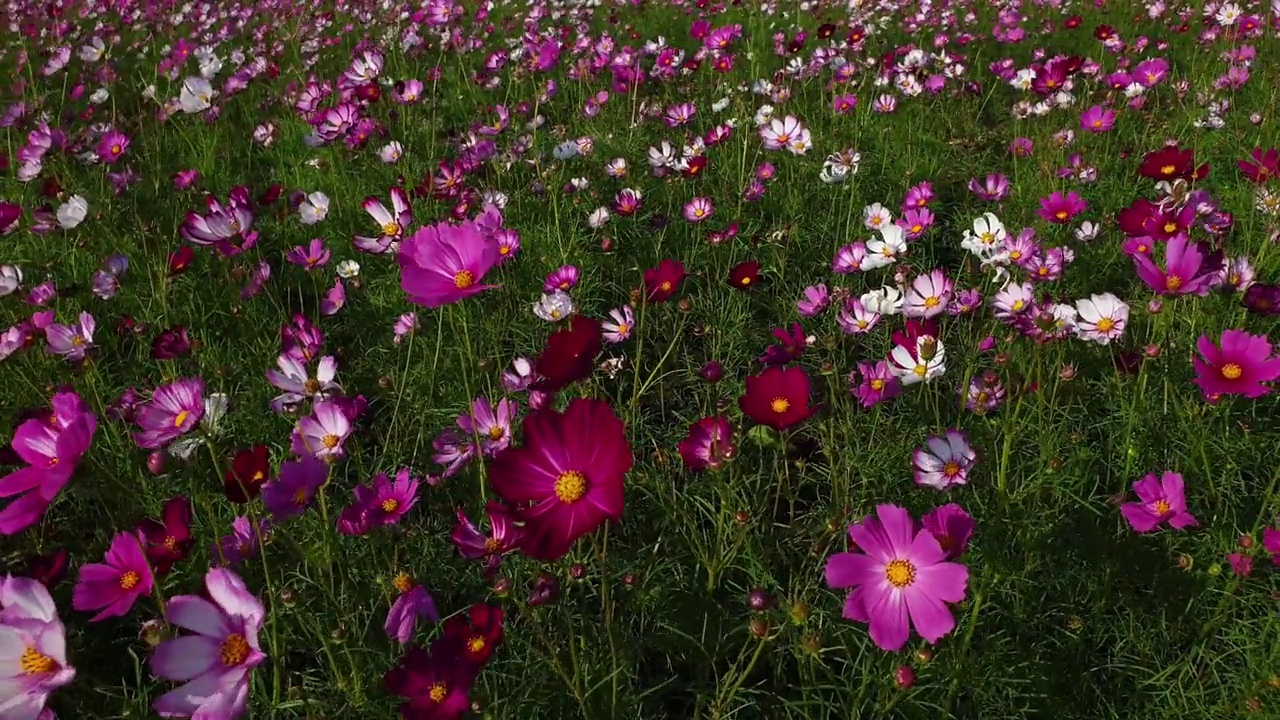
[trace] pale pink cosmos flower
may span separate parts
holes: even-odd
[[[967,474],[976,462],[976,455],[965,434],[958,430],[951,429],[941,436],[932,436],[927,439],[925,446],[916,448],[912,455],[915,482],[919,485],[931,487],[938,490],[945,490],[953,486],[967,484]]]

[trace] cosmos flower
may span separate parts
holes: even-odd
[[[73,595],[73,608],[81,611],[102,610],[90,620],[96,622],[112,617],[122,616],[127,613],[137,599],[150,594],[153,583],[152,569],[143,550],[145,538],[135,532],[127,531],[115,534],[102,562],[82,565]]]
[[[208,571],[204,578],[205,596],[180,595],[169,598],[164,614],[169,623],[190,633],[167,640],[157,646],[150,659],[151,670],[157,677],[184,683],[154,701],[153,709],[163,717],[236,719],[245,713],[252,670],[267,658],[258,645],[259,633],[265,619],[265,612],[260,601],[248,591],[242,579],[230,570],[217,568]]]
[[[524,522],[520,549],[535,559],[553,560],[563,556],[578,538],[593,531],[606,520],[620,520],[623,508],[623,479],[632,466],[632,455],[622,423],[606,403],[594,399],[574,398],[562,413],[546,407],[525,417],[524,425],[524,445],[506,449],[495,458],[490,468],[490,481],[496,493],[514,507],[518,519]]]
[[[976,462],[976,455],[965,434],[961,431],[950,429],[942,436],[932,436],[927,439],[925,447],[917,447],[912,454],[915,482],[919,485],[927,486],[939,490],[945,490],[953,486],[967,484],[967,474]]]
[[[57,609],[45,586],[35,579],[5,575],[0,581],[0,641],[7,650],[0,657],[0,687],[4,688],[0,698],[0,711],[6,718],[46,720],[54,716],[44,707],[50,694],[73,680],[77,673],[67,660],[65,628],[57,613]]]
[[[1247,398],[1260,398],[1272,392],[1267,384],[1280,378],[1280,356],[1272,356],[1272,346],[1265,335],[1253,335],[1243,330],[1229,329],[1222,333],[1220,340],[1216,344],[1207,336],[1201,336],[1197,342],[1198,357],[1192,359],[1196,374],[1194,381],[1201,389],[1206,398],[1216,398],[1223,395],[1241,395]]]
[[[754,421],[781,431],[788,429],[807,419],[813,413],[810,404],[810,381],[804,370],[796,365],[785,369],[770,365],[758,375],[749,377],[745,381],[746,391],[738,400],[739,406],[745,415]]]
[[[940,543],[928,529],[919,528],[906,510],[892,504],[877,505],[876,513],[849,527],[849,537],[858,550],[831,555],[825,569],[826,584],[832,588],[852,588],[844,605],[843,615],[846,619],[869,624],[871,638],[881,649],[892,652],[900,649],[908,642],[911,626],[928,642],[935,643],[955,628],[955,619],[946,604],[962,602],[965,598],[969,573],[965,566],[948,561]]]
[[[1132,488],[1140,500],[1122,504],[1120,509],[1122,515],[1134,531],[1141,533],[1150,532],[1166,522],[1175,529],[1181,530],[1198,524],[1197,519],[1187,512],[1184,481],[1180,474],[1166,470],[1159,478],[1154,474],[1149,474],[1134,483]]]

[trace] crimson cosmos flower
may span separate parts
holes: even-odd
[[[679,290],[686,275],[683,264],[679,260],[667,259],[659,263],[656,267],[648,269],[644,272],[644,282],[646,287],[647,297],[650,302],[664,302],[670,300]]]
[[[556,332],[549,337],[545,348],[535,362],[535,371],[543,378],[532,386],[534,390],[545,392],[555,392],[577,381],[588,377],[594,368],[594,361],[600,351],[602,343],[602,330],[599,321],[577,314],[571,320],[568,328]]]
[[[739,405],[745,415],[757,422],[781,431],[800,423],[812,414],[809,404],[810,396],[810,381],[803,369],[795,366],[784,369],[772,365],[759,374],[746,378],[746,393],[739,398]]]

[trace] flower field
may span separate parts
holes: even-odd
[[[1280,83],[1280,2],[601,0],[566,1],[9,0],[0,15],[0,388],[0,720],[115,718],[497,719],[1280,718]]]

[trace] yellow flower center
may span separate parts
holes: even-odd
[[[1054,216],[1059,220],[1065,220],[1068,216],[1068,212],[1065,210],[1059,210]]]
[[[220,653],[220,660],[226,667],[235,667],[245,662],[250,653],[250,647],[245,637],[238,633],[232,633],[222,642]]]
[[[1183,283],[1182,279],[1176,275],[1169,275],[1166,280],[1166,288],[1170,291],[1175,291],[1181,287]]]
[[[923,226],[918,223],[911,226],[911,231],[914,233],[919,233],[923,230]]]
[[[953,461],[946,463],[943,469],[944,476],[952,477],[958,475],[960,471],[960,465]]]
[[[432,702],[439,703],[443,701],[447,695],[447,685],[443,682],[437,682],[430,687],[429,696]]]
[[[488,429],[487,435],[491,440],[496,441],[502,438],[506,431],[500,426],[495,426]]]
[[[1012,250],[1009,255],[1010,259],[1016,261],[1021,258],[1022,254],[1020,250]]]
[[[576,502],[586,494],[587,486],[585,475],[577,471],[567,471],[560,474],[554,485],[554,492],[558,500],[567,504]]]
[[[1175,222],[1167,222],[1163,227],[1165,233],[1173,233],[1177,230],[1178,226]]]
[[[397,591],[402,594],[407,592],[413,588],[413,582],[411,577],[408,573],[400,572],[393,579],[393,585]]]
[[[111,145],[110,152],[114,155],[118,155],[122,153],[123,149],[119,144]]]
[[[913,373],[922,378],[924,378],[927,374],[928,369],[927,365],[923,364],[918,364],[913,368]]]
[[[789,409],[791,404],[789,400],[785,398],[780,397],[772,400],[770,404],[770,408],[774,413],[781,414],[786,413]]]
[[[304,382],[304,389],[307,394],[313,395],[319,392],[321,385],[319,381],[315,379],[309,379]]]
[[[498,251],[500,255],[504,256],[510,254],[510,247],[504,245],[500,247]]]
[[[174,427],[178,428],[182,427],[191,414],[188,411],[184,410],[178,413],[174,420]]]
[[[137,586],[141,579],[140,575],[136,572],[131,570],[122,574],[119,579],[119,586],[125,590],[131,590]]]
[[[1096,324],[1096,329],[1100,332],[1106,333],[1112,330],[1115,326],[1114,322],[1111,318],[1103,317]]]
[[[885,380],[877,378],[870,381],[870,387],[875,391],[881,391],[885,386]]]
[[[744,286],[748,285],[752,282],[752,278],[748,276],[749,277],[744,277],[740,280],[740,284]]]
[[[917,572],[915,567],[911,562],[901,559],[896,559],[889,562],[885,567],[885,575],[887,580],[894,588],[899,589],[908,587],[914,583]]]
[[[924,300],[924,306],[927,308],[932,308],[937,307],[940,303],[940,298],[935,296],[930,296]]]
[[[328,449],[334,449],[339,445],[340,441],[339,436],[331,434],[323,436],[321,441],[324,447]]]
[[[630,330],[629,324],[625,323],[621,323],[617,325],[617,334],[623,335],[627,334]]]
[[[1223,377],[1229,380],[1234,380],[1238,379],[1242,376],[1243,372],[1242,368],[1238,364],[1230,363],[1222,367],[1221,372]]]
[[[1160,168],[1160,173],[1167,176],[1173,174],[1176,170],[1176,166],[1172,165],[1165,165]]]
[[[384,512],[389,513],[396,511],[399,506],[399,502],[395,499],[389,498],[380,503],[380,507]]]
[[[1016,312],[1021,311],[1025,306],[1025,301],[1019,299],[1012,302],[1011,309]]]
[[[455,274],[454,279],[455,287],[460,290],[468,288],[474,284],[474,276],[470,271],[462,270]]]
[[[1156,502],[1154,506],[1154,510],[1157,515],[1163,515],[1169,513],[1172,508],[1167,500],[1161,499]]]
[[[71,339],[71,343],[73,347],[80,347],[84,346],[86,341],[83,337],[76,335]]]
[[[28,675],[45,674],[56,671],[57,663],[54,659],[39,652],[33,647],[28,647],[24,651],[20,658],[19,666],[23,673]]]
[[[484,546],[486,552],[491,553],[497,552],[500,546],[500,542],[496,538],[490,537],[485,539]]]
[[[308,499],[306,488],[299,488],[294,494],[293,498],[295,505],[300,507],[306,504]]]
[[[1103,124],[1102,120],[1098,119],[1094,119],[1091,125],[1095,128],[1101,128]]]
[[[476,636],[476,637],[471,638],[467,644],[468,651],[472,653],[479,653],[485,648],[487,643],[483,637]]]
[[[659,285],[659,289],[664,292],[668,292],[672,290],[672,283],[669,281],[664,281]]]
[[[399,223],[389,222],[382,225],[381,228],[382,234],[389,237],[398,235],[400,231]]]
[[[176,537],[170,535],[166,536],[162,544],[166,549],[172,552],[177,552],[178,541]]]

